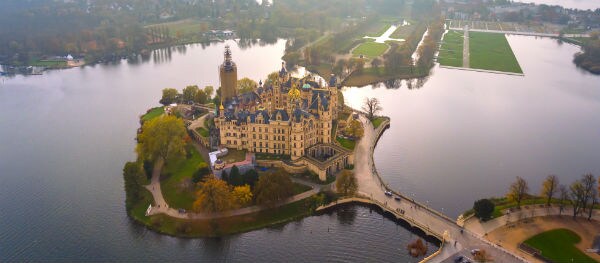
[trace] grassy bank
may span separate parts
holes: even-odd
[[[162,107],[156,107],[151,109],[145,114],[141,117],[141,120],[145,122],[153,119],[164,114],[164,107],[160,106]]]
[[[279,207],[245,215],[220,218],[216,220],[192,220],[172,218],[164,215],[156,215],[149,217],[145,217],[142,211],[142,220],[137,220],[149,228],[161,233],[181,237],[187,237],[191,238],[198,237],[212,237],[228,235],[245,232],[271,226],[285,223],[303,218],[312,214],[314,208],[313,197],[302,200]]]
[[[589,257],[575,246],[581,239],[577,234],[570,230],[566,229],[556,229],[541,233],[530,238],[523,242],[526,244],[541,251],[542,256],[555,262],[577,262],[581,263],[590,262],[596,262],[595,260]]]
[[[170,163],[163,169],[161,177],[161,188],[165,201],[173,208],[183,208],[191,211],[195,196],[195,186],[192,181],[192,175],[202,166],[207,164],[193,145],[188,144],[187,150],[190,152],[189,156],[181,161]]]
[[[352,87],[360,87],[368,85],[396,79],[400,79],[419,78],[428,76],[428,71],[419,69],[420,68],[407,67],[396,74],[388,74],[383,66],[378,68],[367,68],[360,72],[354,72],[347,78],[343,81],[342,85]]]
[[[385,117],[376,117],[372,120],[371,121],[374,128],[375,129],[377,129],[381,124],[382,123],[388,118]]]
[[[343,147],[350,150],[354,150],[354,149],[356,145],[356,141],[339,137],[336,138],[336,139],[339,144]]]
[[[383,43],[369,42],[364,42],[355,48],[352,52],[353,54],[357,56],[359,55],[363,55],[369,58],[373,58],[378,57],[382,55],[386,52],[389,47],[388,45]]]
[[[464,40],[462,32],[452,30],[447,32],[444,36],[442,44],[440,48],[438,57],[438,61],[440,65],[457,67],[463,67],[463,40]]]
[[[504,34],[477,32],[470,32],[469,35],[470,39],[469,43],[470,61],[470,67],[472,68],[497,71],[518,73],[522,73],[522,70]]]

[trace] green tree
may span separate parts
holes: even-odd
[[[284,200],[289,197],[293,195],[293,184],[290,178],[284,174],[275,172],[271,172],[264,175],[260,176],[254,190],[254,195],[256,198],[256,202],[261,205],[271,205]]]
[[[178,98],[179,94],[177,90],[172,88],[167,88],[162,90],[162,97],[160,101],[159,102],[164,105],[169,105],[177,101],[177,96]]]
[[[200,189],[196,192],[196,199],[193,204],[193,208],[195,211],[202,212],[212,213],[229,210],[233,207],[232,196],[228,186],[224,181],[212,177],[207,179],[198,185]]]
[[[233,188],[232,193],[233,199],[235,203],[236,203],[238,207],[243,207],[251,203],[252,201],[253,195],[251,189],[249,185],[245,185],[241,186],[237,186]]]
[[[192,177],[192,181],[195,183],[197,183],[203,180],[207,176],[211,174],[210,170],[207,164],[206,163],[202,163],[198,169],[193,175]]]
[[[353,172],[349,170],[344,170],[338,174],[336,181],[336,186],[337,192],[345,196],[349,196],[355,194],[358,189],[358,185],[357,180]]]
[[[230,171],[228,181],[229,184],[235,186],[240,186],[244,185],[244,181],[242,175],[239,170],[239,168],[235,165],[234,164]]]
[[[212,97],[212,96],[214,92],[214,87],[212,86],[206,86],[203,91],[204,91],[204,92],[207,97],[207,99]]]
[[[558,190],[559,181],[556,175],[549,175],[543,183],[542,188],[541,195],[545,197],[546,197],[547,201],[545,204],[550,205],[551,200]]]
[[[165,116],[163,117],[157,118],[144,122],[142,127],[142,131],[138,136],[138,140],[137,151],[140,157],[146,160],[156,161],[160,159],[166,162],[180,158],[185,156],[185,140],[187,133],[183,121],[175,116]]]
[[[518,176],[517,176],[515,182],[510,186],[509,191],[507,194],[507,198],[512,201],[517,203],[517,208],[520,208],[520,205],[522,200],[527,194],[529,189],[528,186],[527,182],[522,178]]]
[[[256,82],[248,78],[243,78],[239,80],[238,79],[237,86],[239,93],[243,93],[253,91],[256,86],[257,88],[258,84]]]
[[[489,199],[481,199],[474,202],[473,209],[475,212],[475,216],[481,220],[484,221],[491,219],[495,206]]]
[[[186,103],[193,101],[195,101],[196,97],[197,94],[200,90],[197,85],[192,85],[194,86],[188,86],[185,88],[184,88],[182,93],[183,101]]]
[[[144,191],[143,186],[147,180],[143,169],[141,164],[137,162],[127,162],[123,169],[126,197],[126,209],[128,214],[133,207],[133,206],[143,198],[142,191]]]
[[[195,95],[194,98],[194,102],[201,104],[205,104],[208,100],[208,96],[205,91],[201,90],[198,90]]]
[[[245,172],[243,177],[244,183],[245,184],[249,185],[253,188],[258,180],[259,176],[256,170],[252,169],[250,171],[249,169],[246,173]]]
[[[346,134],[357,139],[363,138],[362,137],[364,133],[364,130],[361,123],[358,120],[352,119],[345,129]]]

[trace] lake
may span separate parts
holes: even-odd
[[[407,82],[397,83],[389,90],[382,85],[359,88],[345,88],[345,103],[359,109],[365,96],[376,97],[382,102],[383,114],[391,117],[391,126],[379,141],[374,158],[379,173],[391,187],[430,205],[452,217],[456,217],[465,210],[472,207],[474,201],[480,198],[494,196],[503,196],[517,175],[526,179],[533,194],[539,194],[542,180],[549,174],[556,174],[562,183],[568,185],[585,173],[592,173],[600,177],[600,76],[593,75],[579,69],[572,63],[573,54],[579,51],[579,47],[569,44],[560,44],[554,39],[523,36],[507,36],[508,40],[524,72],[524,77],[435,68],[428,80],[420,88],[415,84],[408,88]]]
[[[135,63],[126,62],[47,72],[40,76],[19,76],[0,79],[0,239],[0,261],[48,260],[75,261],[87,260],[102,261],[189,261],[193,260],[246,262],[251,261],[287,262],[310,261],[388,261],[419,262],[407,255],[406,245],[416,239],[416,235],[399,224],[363,206],[345,207],[323,215],[310,217],[284,225],[221,238],[199,239],[182,239],[165,236],[147,230],[128,219],[125,211],[122,169],[125,162],[135,159],[134,140],[139,123],[138,117],[149,108],[157,105],[163,88],[171,87],[181,89],[190,84],[218,86],[218,65],[222,62],[225,43],[231,45],[234,59],[238,65],[239,78],[248,77],[257,80],[280,68],[286,41],[281,40],[273,44],[238,45],[234,42],[220,43],[206,47],[195,45],[155,51],[151,56]],[[431,253],[437,249],[429,243]]]

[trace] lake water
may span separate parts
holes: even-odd
[[[82,68],[47,72],[41,76],[20,76],[0,79],[0,261],[49,260],[79,261],[83,260],[158,261],[268,261],[272,262],[365,261],[377,262],[388,261],[417,262],[407,255],[406,245],[418,237],[397,223],[362,206],[351,206],[320,216],[313,216],[285,225],[217,239],[180,239],[157,234],[135,224],[128,219],[124,208],[123,163],[135,159],[135,133],[139,125],[138,116],[151,107],[157,105],[163,88],[171,87],[181,89],[187,85],[218,85],[217,67],[223,60],[224,43],[203,48],[199,45],[156,51],[145,62],[90,66]],[[286,41],[280,41],[275,44],[240,48],[234,42],[229,42],[241,77],[248,77],[258,80],[279,69]],[[435,250],[431,242],[429,254]]]
[[[391,116],[391,128],[384,133],[375,151],[375,163],[379,173],[391,187],[416,198],[454,217],[472,206],[473,202],[479,198],[504,195],[510,184],[519,175],[528,181],[532,193],[539,193],[541,183],[548,174],[557,174],[561,182],[568,185],[585,173],[600,175],[600,78],[576,68],[572,62],[573,54],[580,50],[577,46],[559,43],[554,39],[522,36],[508,36],[508,40],[524,72],[524,77],[435,68],[433,73],[420,89],[415,83],[410,90],[404,81],[400,87],[388,89],[381,85],[377,87],[349,88],[344,91],[346,103],[359,109],[365,96],[376,97],[381,101],[384,115]]]

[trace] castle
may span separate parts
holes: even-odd
[[[333,143],[334,127],[340,107],[338,103],[338,90],[335,77],[332,77],[327,86],[304,78],[292,78],[283,63],[277,78],[262,82],[250,92],[238,94],[237,83],[237,66],[233,61],[230,49],[226,46],[224,63],[219,68],[221,87],[221,103],[214,123],[219,132],[220,145],[231,149],[244,150],[264,156],[268,155],[285,157],[278,161],[258,160],[259,165],[282,167],[290,172],[300,172],[309,170],[319,175],[320,180],[326,180],[327,175],[333,175],[345,167],[353,163],[353,153]]]

